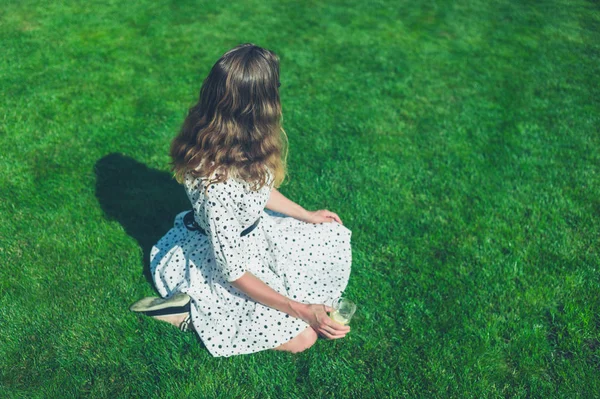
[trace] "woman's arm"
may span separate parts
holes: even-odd
[[[272,188],[270,195],[268,202],[267,200],[266,208],[271,210],[277,212],[287,215],[300,220],[306,220],[308,217],[308,211],[298,204],[288,199],[275,188]]]
[[[334,310],[324,305],[310,304],[306,304],[294,301],[280,294],[250,272],[246,271],[241,277],[231,282],[234,287],[250,296],[253,300],[267,306],[283,312],[293,317],[301,319],[308,323],[316,332],[330,339],[343,338],[350,329],[349,327],[336,323],[327,315],[327,311]]]
[[[327,210],[312,211],[308,211],[298,204],[290,200],[280,193],[277,189],[273,188],[271,191],[269,199],[266,204],[266,208],[309,223],[317,223],[338,221],[336,222],[343,224],[338,215]]]
[[[295,301],[282,295],[269,286],[249,271],[246,271],[241,277],[231,282],[234,287],[245,293],[255,301],[267,306],[278,310],[297,318],[301,318],[298,311],[302,308],[306,306],[305,304]]]

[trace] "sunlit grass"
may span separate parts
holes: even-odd
[[[7,397],[255,397],[259,398],[482,397],[592,397],[600,393],[600,277],[600,138],[600,12],[595,2],[557,0],[539,3],[472,1],[450,2],[183,2],[7,2],[0,12],[0,216],[0,392]],[[242,42],[254,42],[280,54],[284,123],[290,139],[290,180],[280,191],[308,209],[330,208],[353,232],[353,269],[347,293],[360,306],[346,340],[322,341],[300,355],[269,351],[228,358],[213,358],[195,336],[127,311],[130,303],[155,291],[145,275],[150,246],[169,228],[176,213],[189,207],[182,189],[169,176],[167,150],[209,69],[223,52]]]

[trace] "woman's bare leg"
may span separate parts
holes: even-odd
[[[285,351],[293,353],[298,353],[303,351],[309,348],[317,341],[318,337],[317,333],[315,332],[313,328],[309,326],[304,331],[294,338],[287,342],[273,349],[279,351]]]
[[[188,313],[184,313],[171,315],[153,316],[152,317],[158,320],[166,322],[173,325],[179,328],[181,324],[189,314],[189,311]]]

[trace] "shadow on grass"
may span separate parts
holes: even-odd
[[[182,186],[177,183],[168,173],[150,168],[132,158],[116,153],[107,155],[95,163],[96,183],[96,196],[107,217],[111,220],[117,220],[124,228],[127,233],[138,241],[143,253],[144,275],[153,287],[153,280],[150,274],[149,265],[149,257],[152,246],[172,227],[175,216],[180,212],[192,208]]]

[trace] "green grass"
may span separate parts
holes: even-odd
[[[600,7],[598,1],[459,1],[215,2],[171,1],[103,2],[93,5],[87,1],[54,2],[5,0],[0,11],[0,301],[0,396],[9,398],[128,397],[284,398],[513,397],[591,397],[600,395],[600,56]],[[353,233],[353,269],[347,292],[360,306],[351,332],[344,340],[320,341],[300,355],[270,351],[228,358],[212,358],[194,334],[182,334],[170,326],[128,312],[130,303],[155,291],[147,276],[148,249],[169,227],[176,212],[188,207],[184,193],[168,174],[168,147],[210,68],[224,51],[246,41],[275,50],[281,58],[284,123],[290,138],[290,181],[280,191],[308,209],[326,208],[337,212]]]

